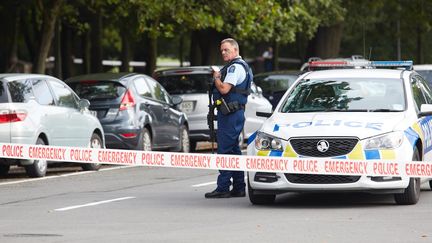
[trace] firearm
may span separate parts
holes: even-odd
[[[208,108],[209,106],[209,111],[207,115],[207,121],[210,132],[210,138],[212,153],[214,153],[214,145],[216,138],[216,133],[214,127],[214,121],[216,120],[215,117],[214,112],[217,105],[213,102],[212,96],[214,87],[214,83],[213,80],[208,82],[208,89],[209,103]],[[211,68],[213,72],[218,71],[219,71],[219,68],[216,66],[212,66]]]

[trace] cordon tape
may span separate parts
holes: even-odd
[[[128,150],[102,149],[75,147],[49,146],[39,145],[0,143],[1,148],[0,157],[5,158],[58,161],[63,162],[92,163],[118,165],[181,168],[252,171],[291,173],[346,175],[382,176],[403,177],[432,177],[432,162],[426,161],[406,161],[384,160],[352,160],[317,158],[302,158],[259,156],[233,155],[189,153],[182,153]]]

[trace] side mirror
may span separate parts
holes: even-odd
[[[179,96],[173,96],[171,97],[173,105],[176,106],[180,104],[181,102],[182,104],[183,99]]]
[[[88,109],[90,105],[90,101],[86,99],[81,99],[79,102],[79,108],[80,110],[87,109]]]
[[[257,86],[257,93],[260,95],[262,95],[263,91],[261,87]]]
[[[431,116],[432,114],[432,104],[422,104],[420,109],[420,113],[417,115],[420,117],[427,116]]]

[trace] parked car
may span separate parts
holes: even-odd
[[[273,72],[260,73],[254,76],[254,80],[255,84],[261,88],[263,96],[269,100],[272,105],[273,109],[275,109],[278,103],[284,94],[288,89],[295,81],[299,76],[301,72],[297,71],[277,71]]]
[[[176,108],[182,101],[181,97],[175,96],[171,97],[159,83],[152,78],[146,75],[134,73],[96,73],[69,78],[65,81],[77,94],[89,100],[90,104],[89,109],[96,112],[105,132],[106,145],[108,148],[123,149],[130,149],[150,151],[151,150],[169,150],[189,152],[189,124],[186,115]]]
[[[198,141],[210,141],[210,132],[207,123],[207,116],[209,109],[209,94],[208,96],[209,85],[212,81],[212,69],[208,66],[194,66],[190,67],[184,67],[155,70],[154,76],[166,89],[170,94],[182,96],[183,101],[180,105],[180,109],[187,114],[191,125],[190,133],[191,143],[191,149],[194,150]],[[266,110],[270,113],[272,107],[270,103],[262,94],[259,87],[252,83],[251,86],[251,94],[249,95],[245,110],[245,115],[246,119],[243,133],[241,134],[240,143],[247,139],[261,126],[265,119],[261,117],[256,116],[256,109]]]
[[[424,64],[422,65],[413,65],[413,69],[423,77],[428,83],[431,88],[432,86],[432,65],[430,64]]]
[[[88,100],[81,99],[62,81],[50,76],[35,74],[0,74],[0,142],[5,143],[31,144],[61,146],[104,148],[104,136],[103,129],[98,119],[89,112],[88,108],[90,104]],[[46,174],[48,162],[44,160],[21,160],[0,158],[0,174],[7,174],[11,165],[17,165],[24,166],[27,173],[30,177],[41,177]],[[100,164],[82,164],[83,170],[99,170]]]
[[[364,161],[370,167],[373,160],[416,161],[431,161],[432,155],[430,136],[432,129],[432,91],[421,76],[410,69],[411,62],[372,62],[361,69],[350,68],[308,72],[302,75],[287,92],[272,114],[267,114],[268,119],[250,142],[247,154],[253,156],[282,156],[298,158],[323,158],[357,160]],[[335,192],[358,191],[377,193],[392,193],[397,204],[414,204],[418,202],[420,194],[420,184],[429,180],[429,184],[432,188],[430,178],[415,177],[422,171],[413,171],[412,177],[402,176],[383,176],[282,173],[258,172],[248,172],[248,195],[253,204],[273,203],[277,194],[288,192]],[[407,69],[389,69],[389,67],[399,67]],[[343,161],[338,168],[344,168]],[[388,67],[385,69],[377,69],[377,67]]]

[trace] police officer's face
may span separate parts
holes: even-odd
[[[238,56],[238,50],[231,45],[231,44],[227,42],[223,42],[225,43],[222,43],[220,48],[223,60],[226,62],[228,62],[232,60],[233,59]]]

